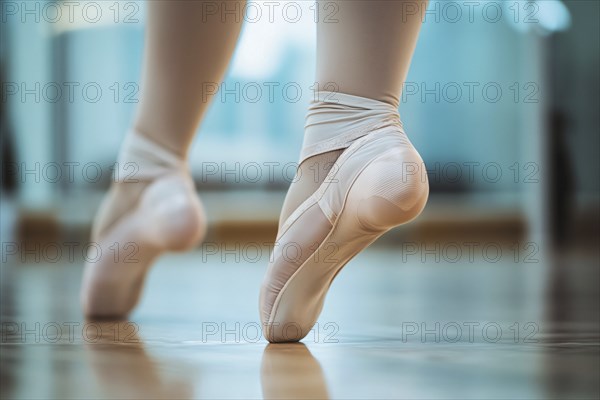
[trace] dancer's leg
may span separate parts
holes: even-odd
[[[209,104],[206,88],[221,81],[234,49],[241,27],[241,13],[207,13],[206,2],[195,0],[154,0],[148,2],[148,10],[142,94],[133,129],[129,131],[122,146],[118,161],[120,172],[103,203],[94,223],[92,238],[103,250],[102,257],[86,265],[82,289],[82,300],[85,313],[94,316],[123,316],[136,304],[147,268],[160,253],[167,250],[179,250],[195,246],[202,238],[205,227],[203,211],[195,192],[186,164],[188,150],[196,129]],[[244,1],[231,1],[226,4],[229,10],[242,8]]]
[[[325,294],[333,278],[347,261],[387,230],[415,218],[423,208],[427,198],[428,187],[421,158],[404,133],[397,110],[402,86],[408,70],[421,25],[421,14],[425,9],[427,1],[374,0],[336,1],[336,22],[319,21],[317,31],[317,81],[321,87],[335,87],[336,93],[320,92],[309,109],[298,179],[290,188],[283,207],[277,241],[261,293],[260,308],[267,339],[271,341],[299,340],[308,333],[319,314]],[[331,162],[336,162],[327,177],[304,172],[331,168]],[[290,257],[289,244],[301,250]]]
[[[206,86],[221,82],[235,47],[242,25],[241,12],[245,1],[230,1],[216,6],[233,10],[237,8],[240,12],[230,14],[218,12],[207,14],[207,3],[213,7],[216,2],[195,0],[180,0],[158,1],[154,0],[148,2],[149,9],[145,69],[143,77],[143,90],[140,107],[135,123],[135,129],[149,138],[182,157],[185,157],[199,122],[207,109]]]

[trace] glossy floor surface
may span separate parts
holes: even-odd
[[[599,398],[598,274],[597,258],[584,256],[533,262],[514,262],[513,255],[492,262],[489,256],[461,260],[419,252],[408,257],[397,248],[373,247],[357,257],[334,281],[318,326],[301,344],[268,345],[259,335],[257,295],[269,251],[233,244],[219,248],[206,248],[188,254],[164,256],[152,270],[141,303],[129,321],[84,321],[80,314],[77,296],[81,269],[77,262],[43,260],[24,263],[5,263],[2,268],[2,398],[346,398],[350,399],[389,398],[453,399]]]

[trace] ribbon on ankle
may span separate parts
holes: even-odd
[[[151,180],[170,172],[187,170],[187,165],[186,160],[143,135],[131,129],[126,135],[118,157],[117,164],[114,169],[113,178],[118,182]]]
[[[300,163],[312,156],[334,150],[347,148],[353,141],[377,129],[390,125],[396,125],[402,130],[402,125],[398,109],[391,104],[372,99],[342,93],[323,91],[315,92],[315,99],[311,102],[306,117],[304,141],[300,157]]]

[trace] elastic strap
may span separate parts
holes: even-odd
[[[320,91],[316,93],[315,98],[310,104],[306,118],[304,142],[300,158],[300,162],[315,155],[334,150],[346,148],[355,140],[379,128],[394,124],[402,127],[400,116],[396,107],[391,104],[372,99],[335,92]]]
[[[148,138],[130,129],[125,138],[118,157],[117,165],[114,172],[114,177],[116,181],[133,180],[150,180],[175,170],[184,170],[188,168],[186,161],[167,149]]]

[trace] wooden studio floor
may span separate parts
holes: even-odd
[[[300,344],[268,345],[259,335],[257,296],[268,253],[201,249],[187,254],[172,254],[162,257],[151,272],[140,305],[127,321],[83,321],[77,299],[81,269],[72,262],[7,263],[2,266],[2,334],[1,371],[2,398],[179,398],[329,398],[336,399],[405,398],[417,399],[599,398],[599,344],[597,312],[597,260],[584,256],[528,264],[505,259],[495,263],[481,258],[454,262],[446,258],[421,260],[419,255],[404,259],[397,249],[376,245],[358,256],[335,280],[317,328]],[[559,274],[568,266],[568,279]]]

